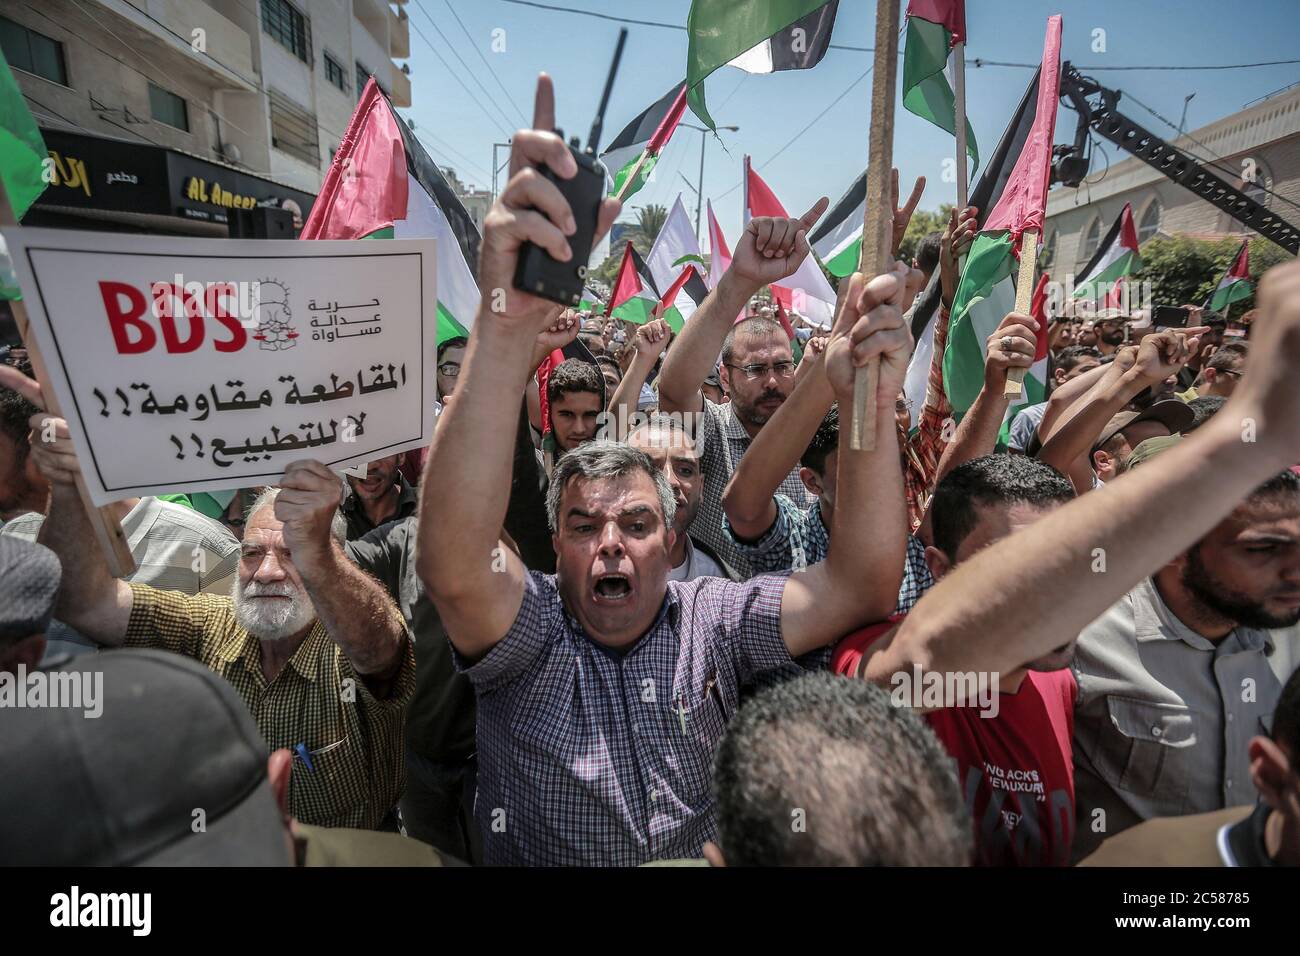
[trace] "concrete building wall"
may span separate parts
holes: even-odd
[[[1146,227],[1155,226],[1155,234],[1212,237],[1253,234],[1248,228],[1135,157],[1114,162],[1104,174],[1094,170],[1088,182],[1076,188],[1055,188],[1049,195],[1044,237],[1052,254],[1051,273],[1063,280],[1067,272],[1079,273],[1092,254],[1087,242],[1092,229],[1100,240],[1119,215],[1125,203],[1131,203],[1140,241],[1149,237]],[[1218,156],[1213,172],[1237,188],[1252,191],[1245,177],[1249,171],[1276,196],[1255,190],[1252,197],[1292,224],[1300,224],[1300,88],[1270,99],[1174,140],[1176,146],[1200,157]],[[1106,144],[1106,148],[1114,161],[1116,148]]]

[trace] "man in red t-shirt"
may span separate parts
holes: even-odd
[[[1004,675],[973,675],[986,682],[990,698],[955,700],[946,693],[938,710],[926,689],[934,683],[918,670],[894,672],[888,680],[897,704],[928,707],[927,721],[958,766],[958,782],[974,821],[977,865],[1066,865],[1069,860],[1075,817],[1072,746],[1073,712],[1076,685],[1069,667],[1073,641],[1030,663]],[[993,542],[1011,534],[1074,498],[1072,484],[1052,467],[1024,456],[990,455],[959,465],[938,484],[931,506],[934,544],[926,549],[925,558],[936,581],[957,564]],[[872,655],[890,645],[901,616],[848,635],[836,647],[831,667],[839,674],[861,678]]]

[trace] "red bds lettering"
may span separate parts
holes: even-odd
[[[236,313],[231,312],[231,302],[237,312],[239,301],[237,291],[233,283],[217,283],[207,289],[205,299],[208,314],[231,332],[231,338],[224,340],[212,340],[216,350],[220,352],[236,352],[246,344],[247,334]]]
[[[116,348],[119,354],[138,354],[150,350],[156,342],[156,334],[149,324],[141,319],[147,308],[147,303],[143,294],[135,287],[125,283],[109,281],[99,281],[99,288]]]
[[[195,351],[204,339],[202,310],[197,308],[190,295],[184,288],[173,283],[158,282],[153,284],[154,304],[154,314],[158,317],[166,351],[175,354]],[[178,316],[184,316],[189,322],[188,337],[182,340],[178,332],[177,321]],[[178,300],[180,304],[180,310],[173,306]]]

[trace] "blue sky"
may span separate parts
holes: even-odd
[[[1300,58],[1300,4],[1292,0],[1064,0],[1058,1],[968,0],[968,114],[983,153],[991,152],[1031,75],[1030,69],[972,65],[975,58],[1031,64],[1040,60],[1047,16],[1064,15],[1063,56],[1108,86],[1126,91],[1177,124],[1186,94],[1195,93],[1186,111],[1189,131],[1240,109],[1250,101],[1300,81],[1300,64],[1226,70],[1110,71],[1102,67],[1233,64]],[[559,124],[586,141],[621,24],[496,0],[410,0],[413,109],[401,111],[412,119],[437,162],[451,166],[468,182],[490,187],[492,147],[530,115],[536,74],[544,69],[555,78]],[[732,245],[741,223],[741,160],[745,152],[791,213],[799,214],[821,194],[835,200],[866,165],[871,77],[855,82],[871,64],[871,53],[831,49],[816,69],[753,77],[727,66],[707,80],[708,104],[717,124],[741,127],[708,142],[703,186]],[[602,147],[685,73],[687,37],[683,30],[628,24],[629,37],[605,121]],[[955,199],[955,184],[941,182],[942,162],[953,154],[953,138],[901,108],[897,107],[894,153],[906,190],[917,174],[929,181],[920,207],[931,209]],[[696,199],[682,177],[697,182],[701,134],[680,128],[661,159],[653,182],[632,198],[622,218],[630,219],[642,203],[671,204],[679,192],[692,216]],[[547,4],[684,26],[690,0],[541,0]],[[831,43],[871,47],[876,5],[868,0],[842,0]],[[1120,109],[1155,132],[1172,137],[1173,131],[1127,98]],[[1075,114],[1063,106],[1058,113],[1057,141],[1068,141],[1073,135]],[[846,89],[844,99],[778,155],[780,148]],[[1105,52],[1093,52],[1094,30],[1105,30]],[[443,61],[458,73],[482,106],[468,96]],[[478,81],[467,77],[457,53]]]

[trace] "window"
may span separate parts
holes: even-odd
[[[327,52],[324,52],[324,59],[325,73],[327,81],[345,93],[349,91],[344,67]]]
[[[1143,243],[1155,236],[1159,229],[1162,209],[1158,199],[1153,199],[1144,210],[1138,223],[1137,236],[1139,244]]]
[[[319,137],[317,124],[314,116],[274,89],[268,92],[273,147],[314,166],[319,166]]]
[[[148,87],[151,115],[154,120],[184,131],[189,132],[189,128],[186,101],[182,98],[150,82]]]
[[[261,0],[261,17],[263,30],[274,39],[305,63],[311,63],[310,26],[307,18],[286,0]]]
[[[355,62],[356,86],[356,91],[359,98],[370,75],[371,71],[358,61]]]
[[[67,87],[67,79],[62,44],[43,34],[34,31],[4,17],[0,17],[0,47],[10,66]]]
[[[1090,223],[1085,233],[1081,253],[1083,260],[1089,260],[1094,254],[1098,246],[1100,238],[1100,218],[1094,218]]]

